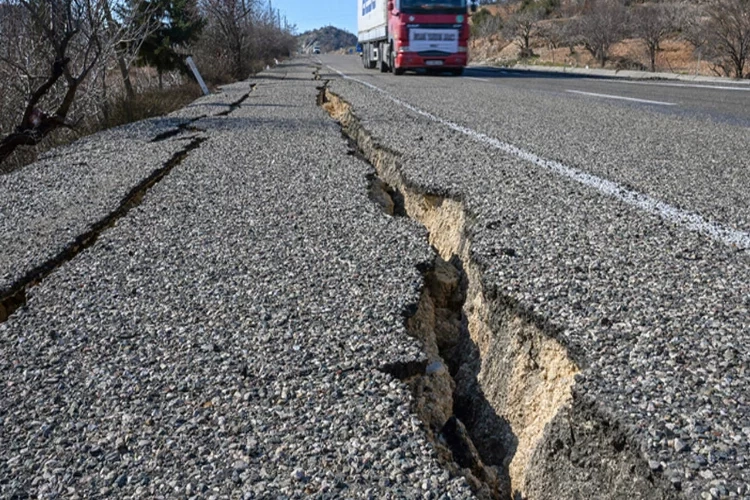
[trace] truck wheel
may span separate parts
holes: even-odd
[[[398,67],[394,67],[393,71],[394,75],[395,75],[399,76],[404,74],[406,69]]]
[[[378,53],[378,68],[381,73],[387,73],[389,70],[388,58],[388,54],[386,46],[384,43],[380,43]]]
[[[377,66],[379,72],[383,73],[387,73],[388,71],[388,65],[386,61],[384,59],[384,55],[381,50],[378,57]]]
[[[365,46],[363,54],[364,60],[364,69],[374,69],[376,66],[376,61],[372,61],[372,51],[373,49],[372,44],[367,43]]]

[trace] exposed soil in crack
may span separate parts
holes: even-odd
[[[435,261],[423,269],[424,285],[419,304],[406,321],[408,333],[421,340],[428,358],[425,366],[386,366],[386,371],[410,384],[414,394],[413,409],[420,417],[445,467],[453,473],[463,475],[480,498],[518,499],[526,497],[528,467],[543,438],[545,427],[571,400],[571,388],[579,369],[560,343],[546,334],[535,324],[497,301],[486,299],[480,268],[471,260],[471,242],[467,232],[466,211],[461,201],[425,192],[404,179],[399,166],[399,155],[381,146],[362,128],[348,104],[327,90],[327,82],[320,89],[318,103],[341,124],[344,133],[377,172],[370,180],[370,197],[388,213],[406,215],[423,224],[429,232],[429,242],[436,251]]]
[[[128,192],[116,209],[92,225],[89,230],[64,247],[59,253],[42,264],[33,269],[6,290],[0,291],[0,323],[4,322],[17,310],[26,304],[27,290],[37,285],[58,268],[70,261],[87,248],[93,245],[102,233],[115,224],[131,210],[141,204],[144,197],[148,191],[185,160],[189,154],[207,140],[206,138],[195,138],[182,149],[176,152],[159,168]]]
[[[404,195],[399,190],[387,184],[377,174],[370,174],[368,177],[368,197],[381,208],[385,212],[389,215],[400,217],[407,217]]]
[[[319,89],[318,103],[338,122],[356,153],[371,164],[376,172],[370,184],[371,195],[380,206],[390,206],[386,198],[392,192],[403,198],[403,213],[426,226],[436,256],[433,262],[420,267],[425,280],[419,304],[407,313],[407,332],[421,340],[428,359],[424,362],[382,367],[384,371],[409,383],[413,390],[413,410],[420,416],[442,462],[448,471],[465,476],[479,497],[520,500],[529,499],[592,498],[630,500],[634,498],[679,499],[680,481],[657,474],[642,453],[638,429],[624,428],[612,414],[575,385],[582,353],[570,351],[559,341],[557,328],[494,288],[484,286],[482,266],[472,259],[470,216],[461,200],[430,193],[403,178],[400,155],[378,143],[356,118],[350,105],[328,90],[326,81]]]

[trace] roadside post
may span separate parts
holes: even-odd
[[[194,75],[202,90],[205,95],[209,95],[209,91],[193,60],[191,56],[186,57],[186,62]]]

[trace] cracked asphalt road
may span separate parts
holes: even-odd
[[[422,231],[412,221],[387,217],[367,198],[368,165],[351,155],[337,125],[315,104],[318,91],[312,68],[304,64],[286,66],[227,91],[222,102],[233,102],[254,84],[258,86],[229,116],[209,116],[193,123],[206,141],[146,194],[142,203],[101,234],[95,243],[28,291],[28,303],[0,325],[0,368],[3,394],[0,407],[0,495],[5,498],[60,496],[247,498],[294,497],[310,494],[332,497],[465,497],[471,494],[463,479],[452,478],[441,468],[417,418],[410,413],[408,387],[379,370],[384,364],[421,360],[425,355],[404,330],[404,312],[417,301],[422,279],[416,266],[433,258]],[[148,149],[160,148],[167,154],[182,147],[184,135],[160,142],[124,142],[130,128],[88,139],[98,145],[93,151],[69,149],[93,164],[101,147],[121,151],[147,171],[163,159]],[[63,157],[57,164],[32,166],[4,180],[10,188],[34,175],[57,177],[69,167]],[[45,260],[49,245],[66,240],[71,222],[63,221],[50,231],[49,241],[22,236],[38,245],[34,254]],[[194,118],[214,107],[213,98],[201,100],[177,116]],[[3,272],[13,277],[14,246],[3,246]],[[39,185],[26,197],[43,203],[49,193]],[[80,190],[79,197],[119,199],[118,189],[107,196]],[[75,227],[85,227],[96,214],[75,215]],[[102,169],[91,168],[85,173],[99,186]],[[135,181],[128,177],[116,182],[121,189]],[[70,196],[73,207],[90,202]],[[164,130],[159,127],[142,136],[146,139]],[[83,186],[71,180],[70,191]]]
[[[472,496],[466,482],[444,471],[410,407],[408,388],[379,370],[387,364],[425,359],[419,345],[404,330],[404,312],[417,302],[422,281],[417,266],[433,259],[422,228],[408,219],[387,217],[367,197],[369,166],[352,154],[338,127],[316,104],[318,90],[310,61],[296,61],[205,98],[163,120],[148,121],[99,134],[52,153],[38,163],[0,179],[0,291],[4,292],[118,207],[125,194],[196,137],[206,139],[95,242],[28,291],[28,302],[0,326],[0,496],[260,498],[274,496],[460,498]],[[546,324],[584,370],[574,386],[574,409],[586,404],[599,421],[621,424],[662,493],[693,498],[747,498],[750,481],[750,396],[746,387],[750,357],[750,263],[747,252],[576,181],[541,168],[445,124],[452,123],[617,184],[744,234],[750,231],[748,160],[742,149],[750,137],[746,126],[664,113],[639,105],[564,99],[525,88],[495,86],[464,79],[363,74],[355,57],[327,57],[324,62],[381,90],[377,90],[322,67],[330,89],[348,101],[368,132],[400,156],[404,178],[427,191],[461,197],[468,211],[473,252],[486,288]],[[596,456],[575,463],[571,479],[552,469],[531,488],[542,498],[571,498],[586,492],[586,473]],[[190,120],[196,128],[154,144],[152,139]],[[571,490],[556,490],[557,480],[572,481]],[[220,114],[248,95],[228,116]]]
[[[750,129],[700,116],[678,116],[650,106],[619,101],[593,100],[536,89],[540,85],[495,84],[464,78],[383,75],[362,70],[355,57],[328,57],[322,59],[330,90],[349,102],[361,123],[378,142],[399,153],[407,180],[429,192],[445,192],[466,201],[474,256],[483,269],[484,287],[545,323],[567,347],[584,370],[574,386],[574,409],[592,401],[601,420],[623,424],[634,446],[656,477],[665,479],[687,498],[747,497],[750,480],[750,398],[747,381],[750,358],[750,263],[747,247],[717,236],[708,229],[687,224],[695,214],[707,225],[716,224],[746,242],[750,225],[750,161],[744,151]],[[565,481],[564,473],[552,471],[538,479],[535,494],[553,499],[556,480]],[[631,193],[662,203],[667,209],[647,211],[621,193]],[[572,490],[557,490],[558,498],[570,498],[587,490],[583,479]],[[565,471],[585,476],[585,466],[573,466]]]

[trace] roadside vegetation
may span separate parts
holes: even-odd
[[[288,56],[296,47],[294,30],[266,0],[0,0],[0,156],[0,173],[8,172],[32,161],[48,149],[102,129],[166,113],[184,106],[202,93],[184,62],[190,54],[210,87],[244,79],[280,58]]]
[[[593,65],[618,69],[691,72],[738,78],[750,78],[750,0],[640,0],[513,0],[501,2],[479,2],[483,6],[472,18],[474,58],[500,64],[524,63],[560,65]]]

